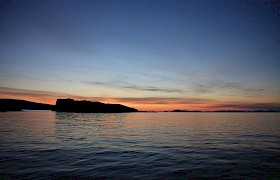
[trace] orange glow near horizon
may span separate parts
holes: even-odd
[[[39,97],[35,96],[27,96],[11,92],[12,93],[1,93],[0,96],[2,99],[16,99],[30,101],[40,103],[42,103],[54,105],[56,101],[55,97],[51,96],[52,95],[48,96]]]
[[[30,101],[40,103],[50,104],[55,105],[56,99],[61,98],[71,98],[77,100],[99,101],[99,102],[115,104],[122,104],[126,106],[135,108],[141,111],[169,111],[178,109],[181,110],[195,110],[206,111],[229,110],[248,110],[250,109],[239,107],[233,107],[235,106],[229,107],[223,106],[223,104],[229,104],[229,102],[226,103],[217,101],[211,102],[188,103],[172,102],[167,102],[161,103],[154,100],[145,100],[137,101],[129,100],[131,101],[125,100],[119,100],[122,98],[110,98],[106,97],[94,98],[74,96],[70,96],[48,95],[45,94],[41,96],[39,95],[30,95],[32,94],[27,95],[23,93],[9,92],[3,93],[3,91],[0,95],[1,98],[12,99],[17,99]],[[242,105],[242,101],[238,103]],[[235,103],[230,103],[233,104]]]

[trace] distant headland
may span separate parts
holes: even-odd
[[[32,110],[53,110],[55,106],[53,105],[45,104],[41,103],[37,103],[23,100],[11,99],[0,99],[0,111],[4,112],[7,111],[22,111],[23,109]]]
[[[9,99],[0,99],[0,111],[22,111],[23,109],[32,110],[51,110],[59,112],[69,112],[90,113],[117,113],[134,112],[138,112],[138,110],[134,108],[129,107],[119,104],[107,104],[99,102],[84,101],[76,101],[72,99],[57,99],[56,104],[57,105],[53,105],[38,103],[23,100]]]
[[[220,113],[218,112],[225,113],[231,113],[246,112],[280,112],[280,110],[276,110],[272,109],[273,110],[225,110],[211,111],[207,111],[191,110],[180,110],[164,111],[165,112],[209,112]]]
[[[167,111],[164,112],[202,112],[198,110],[183,110],[175,109],[177,110]]]

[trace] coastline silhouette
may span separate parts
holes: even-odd
[[[90,113],[112,113],[133,112],[138,112],[138,110],[134,108],[129,107],[119,104],[107,104],[99,102],[94,102],[82,100],[83,101],[76,101],[72,99],[57,99],[56,104],[57,105],[52,105],[40,103],[37,103],[23,100],[9,99],[0,99],[0,111],[4,112],[7,111],[22,111],[23,109],[32,110],[51,110],[59,112],[76,112],[83,113],[81,112]]]
[[[65,99],[57,99],[56,104],[54,105],[33,102],[24,100],[12,99],[0,99],[0,112],[12,111],[33,110],[50,110],[60,112],[67,112],[88,113],[115,113],[138,112],[155,112],[153,111],[140,111],[135,108],[125,106],[121,104],[110,104],[99,102],[94,102],[83,100],[78,101],[70,98]],[[189,110],[184,110],[177,109],[169,111],[161,111],[163,112],[188,113],[188,112],[192,113],[207,112],[214,112],[219,113],[217,112],[227,113],[250,112],[280,112],[280,109],[268,109],[246,110],[221,110],[211,111]]]
[[[55,106],[53,105],[48,104],[38,103],[33,102],[24,100],[10,99],[0,99],[0,111],[4,112],[5,111],[22,111],[23,109],[34,110],[53,110]]]

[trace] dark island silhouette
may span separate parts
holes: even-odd
[[[0,99],[0,111],[4,112],[5,111],[22,111],[23,109],[32,110],[53,110],[55,106],[53,105],[45,104],[41,103],[37,103],[23,100],[9,99]]]
[[[94,102],[82,100],[83,101],[76,101],[72,99],[57,99],[56,103],[55,108],[54,110],[60,112],[74,112],[93,113],[115,113],[134,112],[138,112],[138,110],[134,108],[129,107],[119,104],[107,104],[99,102]]]
[[[23,109],[30,110],[51,110],[59,112],[68,112],[89,113],[115,113],[134,112],[138,112],[138,110],[134,108],[129,107],[119,104],[107,104],[99,102],[84,101],[76,101],[72,99],[57,99],[56,104],[57,105],[52,105],[40,103],[37,103],[23,100],[9,99],[0,99],[0,111],[4,112],[7,111],[22,111]]]

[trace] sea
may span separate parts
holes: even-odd
[[[0,179],[109,179],[280,179],[280,113],[208,113],[204,112],[198,113],[185,112],[133,113],[114,113],[110,114],[94,113],[68,113],[48,111],[24,111],[20,112],[0,112]]]

